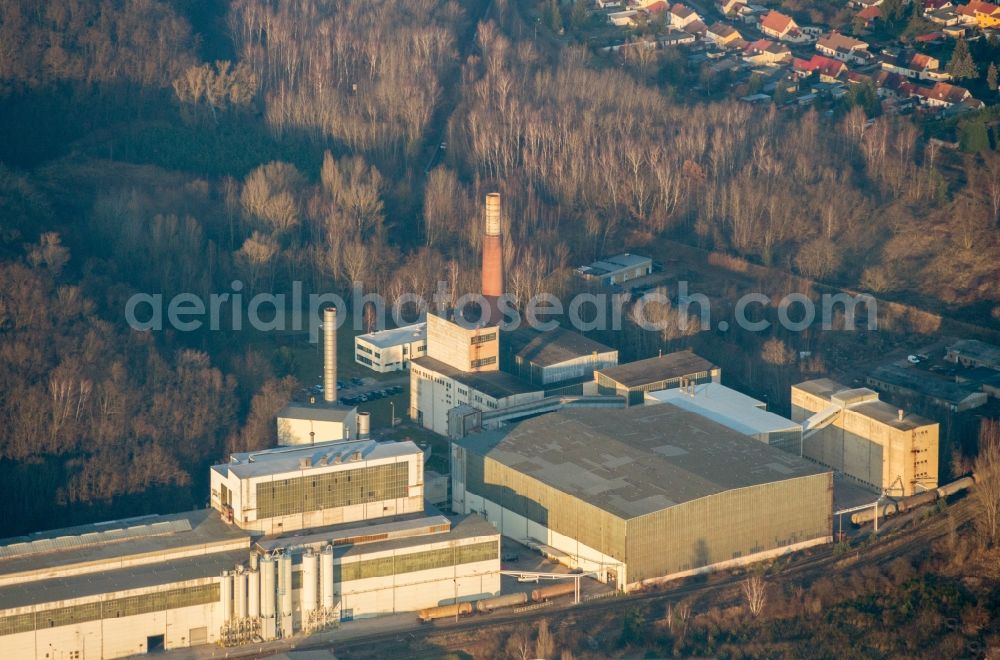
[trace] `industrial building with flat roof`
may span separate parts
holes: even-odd
[[[217,641],[221,626],[220,573],[248,557],[251,535],[224,524],[215,511],[201,511],[163,516],[148,516],[80,526],[0,541],[0,647],[13,658],[110,658]]]
[[[939,425],[935,422],[904,411],[879,400],[879,394],[867,388],[849,388],[826,378],[807,381],[791,387],[792,419],[803,423],[803,455],[830,467],[875,491],[895,496],[907,496],[938,487],[939,448],[938,443]]]
[[[502,409],[541,399],[544,395],[543,390],[505,372],[497,371],[479,373],[463,371],[429,357],[413,361],[410,371],[410,417],[421,426],[442,435],[448,435],[448,412],[459,406],[466,405],[481,411]]]
[[[922,371],[910,366],[903,366],[896,364],[888,364],[876,368],[866,378],[866,383],[878,391],[926,401],[934,405],[956,412],[972,409],[987,403],[988,395],[976,385],[960,383]]]
[[[802,427],[798,423],[766,410],[766,404],[718,383],[703,384],[646,393],[647,403],[667,403],[702,416],[733,430],[770,445],[802,456]]]
[[[831,540],[832,472],[806,460],[757,442],[705,418],[668,404],[615,410],[585,409],[545,414],[499,430],[470,435],[452,444],[452,509],[458,512],[482,512],[506,537],[544,544],[564,554],[568,562],[626,590],[642,583],[757,560]]]
[[[715,365],[690,351],[680,351],[620,365],[595,372],[595,379],[599,394],[624,396],[628,406],[644,403],[646,392],[663,390],[677,387],[692,382],[698,384],[713,382],[718,383],[721,379],[721,369]]]
[[[422,506],[422,453],[411,443],[356,441],[289,447],[234,454],[230,463],[212,468],[212,509],[99,523],[0,541],[0,648],[17,658],[112,658],[209,643],[233,646],[319,631],[356,618],[409,611],[497,595],[500,589],[500,536],[493,526],[475,515],[454,521]]]
[[[579,333],[559,327],[549,331],[541,331],[526,327],[501,335],[501,366],[507,371],[534,385],[547,385],[580,379],[591,379],[595,370],[609,368],[618,364],[618,351],[599,342],[590,339]]]
[[[605,286],[617,285],[650,274],[652,270],[652,262],[650,258],[628,253],[624,253],[596,261],[588,265],[577,268],[576,273],[585,280],[593,281]]]
[[[408,368],[411,360],[425,355],[427,343],[427,322],[421,322],[392,329],[388,329],[355,336],[355,362],[380,373],[404,370]]]
[[[957,341],[946,347],[946,358],[950,361],[969,367],[977,366],[1000,370],[1000,347],[977,340],[970,340],[966,339]]]
[[[284,446],[299,445],[309,445],[320,442],[337,441],[350,439],[357,424],[357,408],[325,403],[305,403],[289,402],[276,414],[277,443]]]
[[[349,442],[334,442],[231,454],[230,462],[211,467],[211,506],[238,527],[266,534],[285,533],[296,530],[423,511],[423,452],[412,442],[379,443],[371,439]]]

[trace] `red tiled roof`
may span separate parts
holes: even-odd
[[[681,18],[686,18],[694,13],[692,9],[680,3],[675,3],[671,8],[671,13]]]
[[[782,34],[795,25],[792,18],[779,12],[772,10],[765,16],[761,22],[761,27],[766,28],[778,34]]]
[[[647,12],[654,13],[658,13],[668,10],[668,3],[664,0],[656,0],[656,1],[648,5],[644,8]]]
[[[942,82],[937,82],[926,94],[927,97],[953,104],[959,103],[971,96],[970,92],[966,89],[958,86]]]
[[[798,58],[793,59],[793,68],[799,71],[806,71],[810,72],[817,71],[822,75],[830,77],[838,77],[847,67],[843,62],[819,55],[813,55],[810,60],[805,60]]]
[[[858,14],[858,16],[864,19],[869,20],[879,18],[881,18],[882,14],[881,9],[876,6],[872,6],[862,9]]]
[[[919,53],[915,53],[910,61],[911,68],[915,70],[925,70],[930,67],[932,58],[927,55]]]

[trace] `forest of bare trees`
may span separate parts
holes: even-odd
[[[247,293],[287,291],[294,280],[312,291],[340,290],[356,281],[394,301],[407,291],[429,298],[441,280],[455,293],[477,289],[481,199],[488,190],[503,193],[506,288],[519,304],[541,291],[561,293],[572,286],[571,268],[610,252],[657,249],[668,238],[831,283],[1000,321],[1000,156],[994,151],[963,155],[929,140],[921,126],[905,116],[869,119],[860,108],[780,111],[672,94],[632,67],[608,67],[580,45],[555,48],[524,29],[520,3],[446,0],[354,3],[343,0],[207,0],[203,3],[160,0],[0,0],[0,118],[15,100],[22,129],[0,148],[0,462],[1,515],[18,511],[19,530],[82,506],[96,516],[127,493],[148,509],[193,503],[206,466],[230,449],[252,449],[269,443],[274,413],[298,385],[275,365],[269,350],[237,337],[129,333],[122,323],[123,302],[135,291],[208,295],[239,279]],[[782,384],[796,351],[784,338],[761,338],[724,348],[748,379]],[[631,323],[611,341],[630,359],[688,345],[695,331],[646,332]],[[682,322],[680,309],[665,305],[648,313]],[[35,142],[58,145],[23,158]],[[656,52],[652,69],[677,56]]]

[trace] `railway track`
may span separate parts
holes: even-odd
[[[745,578],[744,574],[715,574],[702,583],[682,583],[672,588],[662,588],[622,596],[585,601],[575,605],[558,605],[525,612],[510,611],[471,616],[454,621],[449,619],[414,625],[411,629],[372,634],[361,638],[331,642],[321,641],[296,640],[295,649],[331,648],[343,657],[385,655],[388,647],[398,650],[399,646],[440,636],[461,634],[490,627],[522,623],[533,624],[542,619],[571,617],[578,622],[609,610],[622,611],[626,608],[678,601],[691,596],[704,596],[738,587]],[[851,570],[870,565],[880,566],[897,558],[927,549],[931,543],[948,536],[953,528],[957,529],[973,520],[973,510],[967,501],[961,500],[948,508],[948,515],[940,513],[925,521],[918,527],[893,532],[870,545],[861,545],[839,554],[830,546],[818,551],[794,556],[773,566],[769,581],[799,580],[808,581],[842,570]],[[910,522],[925,511],[918,509],[901,515],[896,521],[898,526]],[[283,649],[269,649],[269,653],[278,653]]]

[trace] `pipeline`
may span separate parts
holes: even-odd
[[[881,504],[879,517],[882,518],[899,513],[912,510],[918,507],[933,503],[970,488],[975,484],[975,475],[961,478],[932,490]],[[851,522],[857,525],[872,522],[875,515],[874,507],[854,513],[851,517]]]

